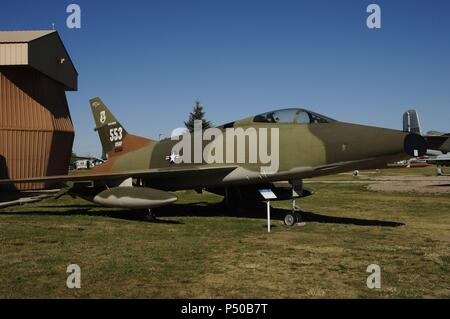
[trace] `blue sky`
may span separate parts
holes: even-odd
[[[273,109],[287,107],[305,107],[342,121],[401,129],[403,112],[410,108],[418,109],[424,130],[450,131],[450,1],[357,1],[233,1],[229,0],[141,1],[28,1],[18,0],[2,3],[0,14],[0,30],[50,29],[54,22],[79,72],[79,90],[67,94],[76,133],[74,149],[80,155],[99,155],[101,150],[88,103],[89,98],[100,96],[128,131],[140,135],[156,138],[161,134],[167,137],[174,128],[182,126],[198,97],[204,105],[207,118],[216,125]],[[381,6],[382,29],[371,30],[366,27],[366,6],[375,2]],[[67,17],[66,8],[72,2],[81,6],[81,29],[67,29],[65,22]]]

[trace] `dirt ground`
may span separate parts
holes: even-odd
[[[368,189],[373,191],[396,192],[405,192],[428,193],[446,193],[450,194],[450,176],[431,177],[425,176],[384,176],[375,178],[370,180],[376,182],[369,185]]]

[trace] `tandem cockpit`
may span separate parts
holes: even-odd
[[[287,109],[284,109],[268,112],[258,115],[253,118],[253,122],[258,123],[268,123],[301,124],[316,124],[337,122],[337,121],[328,117],[304,109],[291,108]]]

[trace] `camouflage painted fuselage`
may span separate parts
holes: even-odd
[[[249,142],[245,144],[246,161],[240,163],[236,161],[223,163],[208,163],[207,159],[203,158],[201,163],[173,163],[168,159],[179,140],[165,139],[161,141],[139,140],[134,135],[127,135],[123,140],[122,146],[119,150],[109,149],[109,160],[94,169],[92,173],[119,172],[149,169],[174,170],[187,167],[217,167],[235,165],[236,169],[226,173],[222,172],[203,174],[193,171],[191,175],[185,175],[181,178],[176,176],[160,178],[153,178],[144,180],[145,186],[168,190],[172,190],[247,184],[255,184],[286,180],[294,180],[358,169],[383,167],[389,162],[403,159],[409,157],[404,151],[404,140],[407,133],[395,130],[337,122],[304,124],[298,123],[262,123],[254,122],[253,118],[247,118],[219,128],[223,132],[224,145],[226,145],[226,138],[225,129],[230,128],[255,128],[258,133],[260,128],[272,129],[277,127],[279,134],[279,165],[276,173],[266,174],[262,168],[268,165],[259,161],[255,163],[249,163]],[[271,139],[267,138],[269,145],[268,149],[272,151],[276,145],[271,145]],[[125,149],[126,145],[132,145],[132,149]],[[234,155],[238,151],[235,146]]]

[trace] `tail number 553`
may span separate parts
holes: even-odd
[[[122,140],[122,131],[123,131],[122,127],[117,127],[115,128],[111,128],[109,132],[110,136],[110,141],[118,141]]]

